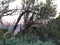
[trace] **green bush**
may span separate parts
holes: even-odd
[[[20,36],[19,38],[19,36],[7,38],[3,36],[6,31],[7,33],[6,29],[1,29],[0,32],[0,45],[54,45],[56,44],[51,41],[47,42],[49,41],[45,42],[41,42],[43,41],[39,40],[40,37],[36,35],[36,34],[32,32],[33,33],[28,33],[23,36]]]
[[[29,42],[25,40],[24,42],[23,38],[22,38],[10,37],[12,38],[7,38],[0,40],[0,44],[3,45],[57,45],[51,41],[43,42],[39,40],[36,41],[38,42],[31,42],[33,41]]]

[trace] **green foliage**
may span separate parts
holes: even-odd
[[[24,41],[23,38],[19,39],[21,38],[12,37],[8,39],[7,38],[5,39],[5,45],[54,45],[56,44],[51,41],[47,42],[43,42],[38,40],[38,41],[34,43],[32,42],[29,43],[28,41]],[[3,45],[4,44],[4,43],[4,42],[0,40],[2,42],[0,43],[0,44]],[[3,44],[1,44],[2,43],[3,43]]]
[[[60,30],[56,30],[54,31],[58,39],[60,39]]]
[[[35,45],[57,45],[51,41],[47,42],[37,41],[39,42],[35,43]]]
[[[0,38],[2,38],[5,32],[6,34],[7,30],[7,29],[0,29]]]
[[[56,14],[56,6],[54,6],[51,2],[53,1],[49,0],[46,0],[47,3],[43,5],[45,6],[42,6],[40,11],[41,11],[40,15],[42,19],[49,19],[49,17],[54,17]],[[52,7],[52,5],[53,5],[53,6]]]
[[[60,15],[59,17],[55,19],[50,21],[47,25],[47,28],[50,30],[52,30],[59,40],[60,38]]]
[[[47,44],[51,45],[55,45],[56,44],[51,41],[43,42],[38,39],[40,38],[37,34],[36,36],[36,31],[31,30],[33,31],[32,32],[30,31],[31,32],[20,36],[14,36],[16,37],[13,36],[9,38],[3,37],[5,36],[0,37],[0,45],[49,45]],[[1,31],[2,31],[2,30],[1,29]],[[2,35],[2,32],[1,33]],[[3,32],[3,34],[4,34],[4,33]]]
[[[46,0],[47,5],[49,5],[49,7],[52,2],[52,0]]]

